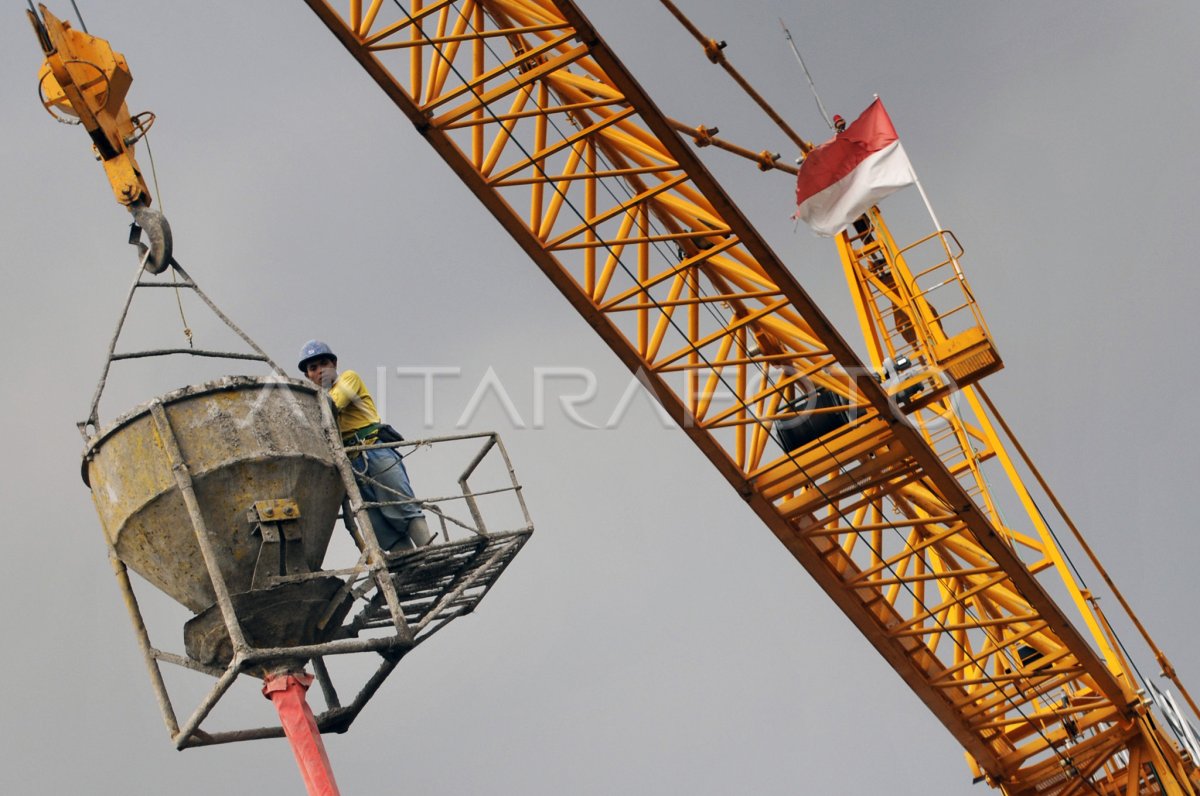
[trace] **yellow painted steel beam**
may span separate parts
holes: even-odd
[[[43,46],[45,61],[39,73],[39,90],[44,105],[52,114],[76,118],[89,135],[119,203],[127,206],[141,202],[149,205],[149,197],[145,182],[133,154],[133,143],[136,128],[124,100],[133,79],[123,55],[114,51],[108,42],[72,28],[70,24],[57,18],[42,5],[39,14],[28,12]]]
[[[1046,755],[1064,757],[1071,739],[1063,724],[1078,715],[1097,738],[1136,717],[1135,696],[1075,628],[1033,575],[1048,564],[1039,540],[1008,531],[987,498],[972,445],[979,444],[980,429],[930,411],[909,419],[778,259],[572,2],[564,0],[488,0],[386,5],[342,16],[323,0],[305,1],[628,368],[639,376],[689,437],[995,783],[1019,783],[1026,766],[1041,765]],[[927,362],[960,379],[1000,367],[947,238],[938,238],[947,258],[925,274],[937,280],[949,272],[966,297],[933,310],[938,281],[897,286],[877,272],[862,307],[894,347],[908,345],[894,299],[914,312]],[[784,450],[773,424],[806,411],[792,402],[818,385],[859,410],[842,427],[794,451]],[[948,327],[961,317],[974,322],[966,338]],[[931,374],[945,394],[953,380],[937,371]],[[733,404],[717,409],[716,392]]]
[[[1029,739],[1007,762],[1024,759],[1022,770],[1002,785],[1006,792],[1088,792],[1086,778],[1101,777],[1107,792],[1139,792],[1137,764],[1125,762],[1158,755],[1158,765],[1183,783],[1197,771],[1147,718],[1136,724],[1118,715],[1107,699],[1098,699],[1067,653],[1045,635],[1046,624],[1035,614],[1020,621],[992,620],[987,627],[1003,626],[1005,646],[1024,645],[1031,660],[985,676],[975,660],[959,660],[936,685],[968,686],[969,696],[959,701],[961,715],[979,731],[998,730],[1012,740]],[[929,401],[909,417],[949,469],[1013,545],[1043,557],[1040,562],[1024,559],[1031,571],[1055,570],[1109,669],[1133,689],[1135,680],[1124,657],[1115,649],[1102,617],[1093,612],[1089,594],[1078,585],[1043,517],[972,386],[953,391],[958,405],[947,394]],[[904,355],[923,365],[937,362],[935,351],[949,339],[942,325],[944,316],[917,286],[920,278],[938,267],[913,274],[876,208],[839,238],[839,251],[863,334],[875,366]],[[995,461],[1021,513],[1019,522],[1033,531],[1024,534],[1000,522],[997,498],[983,471],[984,461]],[[949,545],[970,569],[946,567],[943,559],[935,570],[945,577],[983,575],[991,570],[977,550],[967,549],[951,533],[936,536],[940,555]],[[862,573],[875,583],[928,580],[929,572],[908,573],[909,554],[900,553]],[[1003,601],[1009,611],[1019,611],[1020,595],[978,586],[971,587],[993,604]],[[915,627],[900,632],[925,636],[931,645],[940,640],[922,617],[914,617]],[[978,630],[986,626],[978,621],[943,623],[939,632]],[[1037,692],[1023,688],[1031,669],[1042,678]],[[965,284],[953,285],[970,305],[974,300]],[[944,603],[927,611],[949,616],[954,608]],[[986,329],[976,308],[971,320]],[[1058,766],[1037,761],[1039,752]],[[1020,707],[1025,715],[1012,715]],[[917,501],[929,505],[927,496]]]

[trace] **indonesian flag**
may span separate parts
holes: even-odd
[[[915,182],[911,166],[882,102],[877,98],[856,120],[833,138],[811,150],[800,165],[797,184],[797,217],[805,221],[818,235],[834,237],[874,204],[899,189]]]

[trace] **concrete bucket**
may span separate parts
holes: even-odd
[[[105,532],[121,562],[197,614],[216,603],[216,596],[172,460],[175,445],[190,478],[219,571],[232,595],[250,591],[263,540],[247,513],[260,501],[293,501],[299,512],[287,508],[289,525],[300,532],[305,563],[312,572],[320,568],[344,494],[334,452],[322,434],[320,399],[314,386],[292,381],[238,376],[180,389],[140,406],[118,419],[90,440],[83,459],[83,479],[89,486]]]

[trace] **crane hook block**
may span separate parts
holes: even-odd
[[[133,143],[139,136],[139,126],[131,117],[124,100],[133,79],[123,55],[114,51],[107,41],[76,30],[39,5],[40,16],[31,9],[28,13],[43,50],[45,60],[39,72],[39,90],[43,106],[59,122],[82,125],[92,140],[96,152],[103,164],[117,201],[127,207],[138,203],[149,204],[149,192],[133,154]]]

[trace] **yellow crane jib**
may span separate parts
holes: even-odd
[[[27,12],[46,58],[39,72],[39,93],[43,106],[57,121],[82,125],[92,140],[97,157],[102,163],[117,201],[129,209],[137,227],[147,233],[150,246],[137,242],[148,271],[160,274],[170,262],[172,242],[169,224],[160,212],[150,209],[151,197],[134,155],[134,144],[147,132],[154,116],[148,113],[132,117],[124,100],[133,79],[124,56],[114,51],[107,41],[72,28],[70,24],[56,17],[43,5]],[[138,240],[137,232],[130,238]]]

